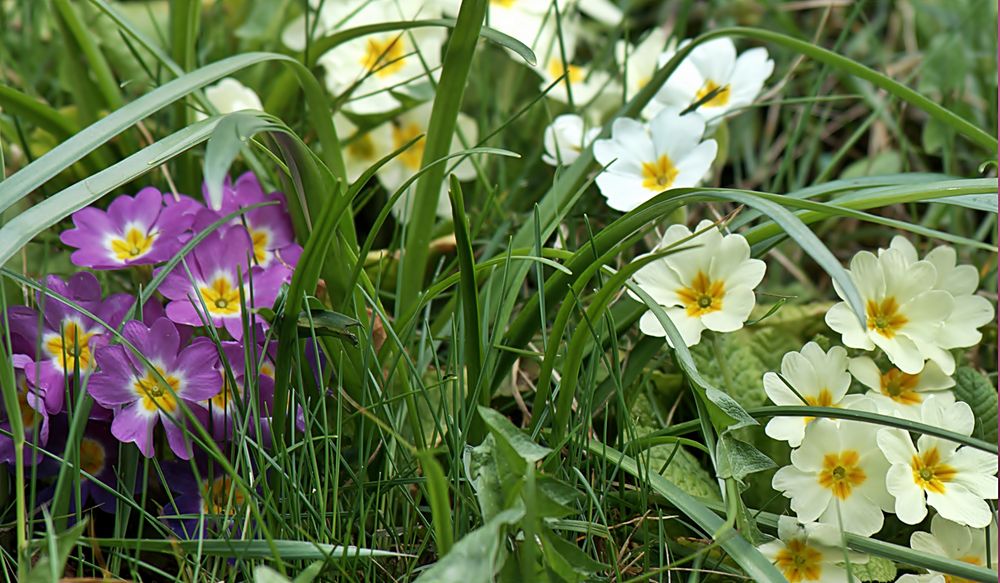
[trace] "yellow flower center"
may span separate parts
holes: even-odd
[[[211,398],[211,402],[214,407],[224,410],[235,404],[234,391],[228,379],[224,378],[222,387],[219,393]],[[241,387],[237,386],[236,391],[242,394]]]
[[[643,162],[642,167],[643,187],[651,191],[660,192],[669,189],[678,175],[678,171],[668,156],[664,154],[653,162]]]
[[[922,396],[916,389],[920,377],[920,373],[913,375],[905,373],[895,368],[891,368],[890,370],[881,375],[880,392],[894,401],[901,404],[908,405],[916,405],[922,402]]]
[[[91,438],[84,437],[80,442],[79,461],[80,469],[88,474],[92,476],[97,476],[104,468],[106,457],[104,446],[98,441]],[[81,480],[87,479],[85,475],[81,474]]]
[[[778,552],[775,562],[778,568],[790,583],[798,583],[804,581],[816,581],[820,579],[822,572],[822,553],[807,545],[804,541],[796,539],[787,542],[785,548]]]
[[[269,255],[267,248],[271,238],[270,232],[265,229],[250,229],[250,233],[254,251],[254,257],[257,264],[263,266],[268,263]]]
[[[983,561],[978,557],[969,555],[957,559],[959,561],[978,566],[984,566]],[[950,575],[944,575],[944,579],[945,583],[973,583],[973,580],[972,580]]]
[[[200,287],[199,290],[206,305],[210,313],[214,315],[228,316],[238,314],[240,310],[240,298],[239,289],[233,285],[228,276],[224,275],[219,275],[209,285]]]
[[[17,392],[18,406],[22,421],[22,425],[26,430],[34,426],[36,418],[36,411],[30,405],[27,400],[29,389],[26,379],[21,379],[19,384],[20,386]]]
[[[422,136],[419,140],[413,143],[403,152],[396,158],[401,161],[405,167],[411,170],[419,170],[424,152],[425,144],[426,140]],[[405,145],[424,133],[421,127],[415,123],[404,124],[393,125],[393,134],[394,148],[397,149]]]
[[[695,102],[699,102],[711,94],[713,96],[699,106],[702,107],[711,108],[714,107],[721,107],[727,105],[730,99],[730,85],[726,85],[721,87],[715,82],[708,79],[700,90],[696,94]]]
[[[515,6],[519,0],[490,0],[490,4],[496,6],[500,6],[505,8],[509,8]]]
[[[275,375],[275,371],[273,366],[269,362],[265,362],[261,364],[259,372],[263,375],[273,379]]]
[[[866,305],[867,324],[868,330],[873,330],[888,339],[892,339],[900,329],[908,323],[908,319],[899,312],[899,306],[894,296],[891,296],[883,299],[881,304],[869,299]]]
[[[565,67],[561,58],[550,58],[548,69],[550,76],[555,79],[565,76],[569,83],[575,84],[583,80],[585,76],[582,68],[578,66],[570,64]]]
[[[155,233],[147,233],[135,227],[130,227],[126,233],[124,238],[113,238],[110,243],[111,249],[117,259],[121,261],[133,260],[142,256],[150,251],[157,236]]]
[[[44,346],[49,355],[56,360],[57,365],[64,371],[72,371],[77,369],[81,372],[89,371],[95,365],[89,344],[90,339],[98,334],[86,331],[81,324],[73,320],[66,320],[63,324],[61,334],[52,333],[46,336]]]
[[[712,281],[704,272],[699,270],[689,286],[677,291],[677,295],[684,306],[688,315],[692,317],[699,317],[722,309],[722,303],[725,293],[725,283],[721,280]]]
[[[390,38],[379,39],[371,38],[367,40],[365,54],[361,62],[364,67],[379,77],[385,77],[393,75],[403,68],[405,61],[405,43],[402,35],[397,35]]]
[[[818,481],[821,486],[831,490],[834,496],[841,500],[845,500],[850,497],[853,489],[866,481],[867,477],[864,471],[860,466],[860,457],[857,451],[851,450],[842,450],[844,451],[824,455],[823,468],[819,474]]]
[[[241,488],[235,486],[230,476],[216,478],[210,483],[206,483],[203,490],[203,508],[206,513],[222,514],[228,506],[230,515],[235,514],[237,507],[246,503],[246,497]]]
[[[954,480],[957,474],[956,469],[946,464],[942,463],[939,451],[934,447],[921,454],[914,455],[911,460],[911,465],[914,482],[924,490],[940,494],[944,494],[946,490],[945,484]]]
[[[368,133],[356,138],[347,145],[347,149],[350,156],[357,159],[366,160],[372,159],[375,155],[375,146],[374,141]]]
[[[808,406],[812,406],[829,407],[834,406],[832,395],[827,388],[822,388],[816,396],[804,396],[803,398]],[[807,424],[814,420],[814,417],[805,417],[803,421]]]
[[[158,410],[162,410],[167,413],[173,413],[177,407],[176,398],[160,384],[157,378],[152,371],[147,371],[144,377],[135,379],[133,386],[140,396],[141,404],[147,411],[154,412]],[[176,395],[180,386],[180,379],[173,375],[165,373],[162,368],[156,365],[156,371],[168,384]]]

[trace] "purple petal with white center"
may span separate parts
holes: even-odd
[[[184,349],[177,358],[174,369],[183,375],[184,381],[184,386],[180,396],[184,399],[190,401],[203,401],[217,394],[222,383],[222,379],[217,369],[218,361],[217,348],[209,342],[199,342]]]
[[[113,435],[120,441],[127,443],[135,443],[143,455],[148,458],[154,456],[153,431],[158,417],[155,412],[151,414],[144,410],[141,403],[135,403],[118,411],[112,423],[111,430]]]
[[[108,407],[114,407],[124,405],[136,401],[139,397],[133,386],[135,378],[135,370],[126,353],[128,349],[116,345],[103,348],[97,352],[96,357],[100,370],[92,375],[87,385],[87,390],[98,404]]]

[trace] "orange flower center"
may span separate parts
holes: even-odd
[[[908,405],[913,405],[920,404],[923,400],[921,394],[915,390],[921,374],[910,375],[895,368],[891,368],[890,370],[881,375],[880,392],[894,401],[901,404]]]
[[[424,133],[421,127],[415,123],[393,125],[393,139],[395,149],[398,149],[420,136]],[[405,167],[411,170],[419,170],[424,152],[426,140],[422,136],[419,140],[413,143],[403,152],[398,157]]]
[[[823,468],[819,474],[818,481],[821,486],[831,490],[834,496],[841,500],[845,500],[849,498],[854,488],[864,483],[868,477],[860,466],[860,456],[856,450],[844,450],[838,453],[825,454],[823,461]]]
[[[816,396],[804,396],[803,398],[808,406],[830,407],[834,406],[832,395],[827,388],[822,388]],[[804,417],[804,423],[808,424],[816,418],[813,417]]]
[[[914,482],[924,490],[940,494],[944,494],[946,490],[945,484],[954,480],[957,474],[957,470],[949,465],[942,463],[940,453],[936,446],[921,454],[914,455],[911,459],[911,466]]]
[[[730,99],[730,85],[720,86],[715,82],[711,80],[707,80],[703,86],[696,94],[695,101],[700,102],[711,94],[712,96],[703,103],[699,107],[711,108],[724,106],[728,104]]]
[[[816,581],[820,579],[822,572],[822,567],[821,563],[822,555],[819,551],[807,545],[804,541],[796,539],[787,542],[786,547],[777,554],[775,564],[790,583],[798,583],[804,581]]]
[[[723,280],[712,281],[703,271],[699,270],[689,286],[681,289],[677,293],[689,316],[699,317],[722,309],[722,303],[725,293],[725,285]]]
[[[406,53],[403,35],[397,35],[392,37],[383,39],[371,38],[367,40],[365,54],[361,62],[364,67],[379,77],[388,77],[398,72],[404,67]]]
[[[241,488],[235,486],[232,479],[227,476],[216,478],[211,482],[205,484],[203,491],[203,509],[206,513],[223,514],[228,509],[230,515],[235,514],[238,506],[242,506],[246,501],[246,497]]]
[[[173,395],[162,386],[152,371],[147,370],[145,376],[134,381],[133,386],[140,396],[141,404],[147,411],[154,412],[158,410],[162,410],[167,413],[173,413],[177,407],[175,395],[180,389],[180,379],[173,375],[165,373],[161,367],[157,366],[155,368],[159,376],[163,378],[173,391]]]
[[[891,296],[883,299],[881,304],[869,299],[866,305],[867,323],[868,329],[876,332],[888,339],[893,339],[900,329],[908,323],[908,319],[899,312],[899,306],[894,296]]]

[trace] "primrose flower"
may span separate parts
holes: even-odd
[[[245,507],[249,493],[217,464],[197,459],[198,476],[191,471],[190,464],[164,463],[164,474],[168,481],[172,502],[164,506],[161,517],[176,534],[184,539],[211,538],[233,527],[235,518]],[[203,532],[200,524],[203,519],[205,527]]]
[[[26,368],[30,367],[31,361],[27,356],[14,354],[12,360],[19,415],[25,432],[26,441],[24,463],[31,466],[42,459],[42,454],[34,450],[47,445],[49,434],[49,415],[45,407],[42,397],[32,386]],[[15,450],[13,440],[5,434],[0,434],[0,463],[15,463]],[[11,422],[7,408],[0,408],[0,428],[7,432],[11,431]]]
[[[876,444],[876,426],[858,422],[818,419],[807,426],[801,446],[791,452],[791,465],[780,468],[773,477],[772,486],[790,500],[791,507],[801,523],[817,521],[838,526],[838,508],[844,531],[870,536],[882,528],[884,519],[883,510],[892,511],[893,500],[886,490],[885,477],[889,464]],[[855,406],[860,410],[869,407]]]
[[[265,268],[279,264],[291,271],[301,253],[301,247],[296,244],[290,217],[285,210],[286,204],[284,195],[279,192],[265,194],[256,176],[251,172],[246,172],[238,178],[235,184],[227,179],[224,185],[221,207],[216,216],[211,213],[203,212],[196,223],[196,230],[201,230],[216,220],[246,207],[261,203],[278,203],[252,209],[232,221],[232,225],[245,226],[252,242],[254,265]]]
[[[113,437],[108,423],[89,419],[81,437],[78,453],[80,476],[80,499],[85,506],[91,499],[97,507],[106,512],[114,512],[116,505],[116,496],[101,486],[114,487],[117,481],[115,470],[118,454],[118,443]],[[53,436],[60,436],[59,442],[49,446],[49,450],[60,454],[65,450],[69,427],[69,421],[65,413],[53,418]],[[40,474],[57,475],[63,465],[62,461],[47,458]],[[74,513],[76,506],[76,495],[70,497],[69,511]]]
[[[352,183],[359,179],[367,170],[393,151],[393,125],[389,123],[383,123],[367,130],[361,130],[345,116],[338,112],[333,117],[335,126],[343,144],[342,150],[348,179]]]
[[[859,292],[866,311],[866,321],[863,325],[845,301],[836,304],[827,313],[825,319],[830,328],[841,334],[843,343],[849,347],[867,350],[882,349],[893,364],[903,372],[916,375],[923,369],[925,358],[934,361],[945,374],[951,375],[955,369],[954,357],[941,343],[940,331],[942,322],[950,317],[955,302],[951,294],[933,287],[937,277],[936,267],[928,261],[908,262],[900,250],[890,249],[877,255],[862,250],[852,258],[848,272]],[[843,290],[835,286],[841,298],[846,299]]]
[[[548,165],[557,167],[570,165],[578,158],[582,150],[588,146],[600,132],[599,128],[586,129],[586,125],[582,117],[574,114],[564,114],[557,117],[546,127],[543,137],[544,153],[541,159]]]
[[[667,110],[677,112],[686,110],[698,104],[695,112],[704,119],[716,121],[728,112],[751,104],[761,91],[764,83],[773,74],[774,64],[765,48],[755,48],[745,51],[738,56],[732,40],[728,38],[720,38],[703,43],[694,48],[687,58],[682,62],[656,94],[655,99]],[[674,54],[668,53],[661,59],[664,63]],[[691,40],[685,40],[678,46],[683,49]]]
[[[402,104],[392,93],[411,91],[415,84],[427,81],[430,75],[435,75],[441,64],[441,49],[447,35],[441,27],[425,27],[402,31],[391,31],[370,34],[346,42],[323,54],[316,62],[324,68],[327,87],[331,93],[338,94],[350,90],[352,95],[344,105],[344,110],[359,114],[385,113],[399,108]],[[356,8],[341,25],[352,27],[397,20],[411,20],[415,18],[441,18],[441,9],[430,2],[399,3],[394,0],[373,0],[360,3],[352,2]]]
[[[937,278],[934,283],[934,289],[948,292],[955,298],[954,308],[937,333],[940,345],[947,349],[971,347],[982,341],[982,333],[977,329],[995,319],[995,312],[991,302],[984,297],[976,295],[980,279],[979,271],[972,265],[957,265],[957,255],[955,249],[949,246],[939,246],[928,252],[924,259],[935,267]],[[903,256],[908,265],[918,263],[917,251],[909,240],[901,236],[896,236],[891,241],[890,248],[898,250]]]
[[[42,316],[29,307],[17,306],[8,309],[8,320],[16,353],[34,355],[29,375],[43,394],[48,413],[55,414],[63,410],[67,380],[72,380],[77,372],[82,377],[92,372],[97,364],[94,358],[95,351],[108,343],[109,336],[106,329],[94,320],[59,300],[39,293],[36,301],[44,307]],[[45,289],[76,304],[110,326],[118,327],[134,301],[128,294],[114,294],[103,300],[100,285],[95,276],[86,272],[78,272],[67,281],[55,276],[46,277]]]
[[[201,408],[195,405],[217,393],[221,382],[215,365],[218,357],[215,347],[208,341],[195,342],[181,350],[178,330],[170,320],[161,317],[148,328],[139,321],[131,321],[125,324],[122,335],[149,361],[148,365],[124,346],[116,345],[103,348],[96,354],[101,369],[91,377],[87,389],[97,403],[116,410],[110,431],[119,441],[135,443],[145,457],[154,455],[153,433],[158,421],[162,421],[171,450],[182,459],[191,459],[191,446],[181,426],[186,421],[179,401],[184,401],[194,414]]]
[[[561,103],[570,103],[572,98],[572,103],[577,106],[590,103],[601,94],[609,92],[613,84],[609,74],[600,70],[574,64],[563,60],[562,56],[557,51],[544,62],[544,66],[537,69],[542,78],[540,90],[548,90],[546,96]]]
[[[611,208],[624,212],[632,210],[656,195],[670,189],[696,186],[708,173],[716,156],[718,146],[715,140],[701,140],[705,130],[705,122],[696,116],[682,116],[666,111],[660,113],[646,125],[628,118],[618,118],[613,122],[611,138],[596,140],[594,144],[594,158],[607,168],[596,177],[597,186]]]
[[[120,269],[134,265],[150,265],[168,260],[178,252],[186,240],[185,236],[192,223],[192,218],[183,204],[164,205],[164,199],[173,197],[162,194],[156,188],[148,187],[141,190],[133,197],[125,195],[117,197],[105,211],[89,206],[73,214],[74,228],[61,233],[60,240],[67,245],[78,249],[71,254],[71,259],[74,264],[95,269]]]
[[[923,554],[942,557],[994,570],[997,570],[997,554],[995,550],[987,553],[987,541],[996,546],[997,536],[997,525],[995,521],[991,522],[988,529],[974,529],[946,520],[942,515],[936,515],[931,519],[930,532],[919,531],[912,534],[910,540],[910,548]],[[896,583],[953,583],[959,580],[940,573],[932,573],[924,575],[907,574],[898,579]]]
[[[652,29],[641,42],[633,46],[624,41],[619,41],[616,46],[616,60],[624,68],[624,97],[626,101],[630,100],[648,83],[660,64],[660,56],[663,52],[668,40],[668,34],[662,29],[658,27]],[[655,100],[650,104],[656,104]]]
[[[830,524],[812,523],[801,525],[793,517],[781,516],[778,521],[778,539],[761,545],[758,550],[780,570],[786,579],[791,582],[842,583],[846,581],[853,583],[859,581],[854,576],[848,579],[846,570],[840,564],[844,562],[844,552],[842,548],[840,532],[836,526]],[[852,564],[865,564],[868,560],[868,556],[850,551],[847,556]]]
[[[955,401],[951,391],[946,390],[956,385],[954,379],[944,373],[936,363],[928,361],[920,372],[913,374],[904,373],[895,367],[890,367],[884,374],[871,358],[862,356],[851,359],[848,367],[852,375],[861,383],[870,389],[865,395],[874,401],[880,413],[887,415],[896,415],[916,421],[921,420],[920,408],[926,397],[933,395],[938,399],[938,404],[948,404]]]
[[[254,110],[263,111],[264,108],[258,95],[251,89],[234,78],[228,77],[222,79],[215,84],[204,89],[205,96],[219,114],[226,114],[246,110]],[[198,112],[195,118],[201,120],[207,117],[204,113]]]
[[[166,306],[167,317],[179,324],[199,326],[206,320],[216,327],[226,329],[235,340],[241,338],[243,333],[241,316],[244,302],[249,309],[271,306],[276,298],[281,285],[289,273],[282,265],[266,269],[250,263],[255,255],[254,247],[245,229],[236,225],[221,228],[207,236],[163,281],[159,291],[171,301]],[[249,315],[252,321],[257,317]]]
[[[265,359],[259,368],[252,386],[257,392],[255,397],[246,391],[246,357],[243,344],[227,341],[223,346],[223,352],[232,374],[232,381],[224,369],[220,369],[221,377],[221,387],[217,393],[202,404],[210,413],[209,426],[216,440],[221,441],[232,437],[236,425],[244,422],[238,415],[240,403],[248,413],[255,414],[259,418],[270,412],[273,407],[273,395],[274,389],[273,366]],[[252,418],[245,429],[252,434],[256,433],[257,427]]]
[[[986,500],[996,500],[998,496],[997,456],[967,446],[959,447],[956,443],[928,435],[920,435],[915,448],[908,433],[897,428],[884,428],[878,432],[878,444],[891,464],[886,479],[887,490],[895,497],[895,511],[900,520],[908,524],[917,524],[926,517],[928,504],[943,517],[959,524],[977,528],[986,528],[994,516]],[[937,396],[927,397],[921,407],[921,419],[923,423],[965,435],[971,435],[975,420],[970,407],[965,402],[938,402]]]
[[[398,116],[392,123],[392,151],[397,150],[418,137],[407,149],[383,166],[377,173],[380,182],[390,195],[397,190],[420,169],[426,141],[422,136],[426,135],[433,103],[427,102],[409,110]],[[456,132],[452,139],[450,150],[452,153],[467,149],[463,144],[462,139],[471,147],[476,145],[478,133],[475,121],[467,115],[459,113]],[[453,174],[461,181],[467,181],[475,178],[475,167],[469,157],[451,159],[444,163],[448,174]],[[409,214],[413,204],[413,184],[397,201],[392,208],[393,215],[399,220],[405,222],[409,220]],[[451,209],[446,180],[441,189],[436,212],[437,216],[445,218],[451,217]]]
[[[688,347],[699,343],[704,329],[719,332],[731,332],[741,328],[755,305],[754,289],[761,281],[765,272],[765,262],[750,258],[750,248],[745,238],[737,234],[724,235],[711,221],[703,220],[696,228],[697,236],[681,224],[668,227],[655,252],[672,248],[684,249],[644,265],[634,276],[635,282],[659,304],[676,327]],[[653,311],[647,311],[640,319],[640,329],[644,334],[660,337],[667,335]]]
[[[859,396],[847,395],[851,382],[848,366],[847,352],[843,347],[835,346],[825,353],[816,342],[809,342],[800,351],[786,353],[782,359],[780,376],[773,372],[766,372],[763,378],[764,389],[771,401],[777,405],[802,405],[832,407],[849,407]],[[765,428],[765,433],[771,438],[788,442],[790,446],[797,447],[801,444],[807,425],[815,419],[810,417],[773,417]]]

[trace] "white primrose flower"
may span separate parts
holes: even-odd
[[[723,235],[711,221],[702,220],[694,231],[701,233],[692,238],[692,232],[683,225],[672,225],[666,231],[654,252],[674,247],[684,249],[644,265],[634,276],[635,282],[661,306],[679,332],[688,347],[700,342],[703,330],[707,329],[718,332],[731,332],[741,328],[755,305],[754,290],[764,277],[766,267],[763,261],[750,258],[750,248],[745,238],[738,234]],[[640,319],[640,329],[644,334],[665,338],[666,332],[653,312],[648,310]]]
[[[700,102],[695,111],[707,120],[717,121],[727,112],[751,104],[761,91],[764,83],[773,74],[774,64],[765,48],[755,48],[745,51],[737,57],[736,47],[730,38],[722,38],[699,44],[671,75],[654,98],[669,111],[683,111]],[[672,57],[673,53],[663,55],[661,62],[665,62]],[[685,40],[678,47],[682,48],[691,40]]]
[[[660,56],[663,52],[669,36],[663,29],[656,27],[639,43],[633,46],[624,41],[619,41],[616,45],[616,60],[624,68],[624,100],[629,100],[644,87],[648,84],[660,64]]]
[[[793,351],[785,354],[782,359],[780,376],[774,372],[765,373],[763,383],[766,394],[773,403],[780,406],[804,405],[830,407],[848,407],[859,398],[864,398],[857,395],[846,395],[851,383],[851,377],[847,370],[848,364],[847,352],[843,347],[835,346],[825,353],[816,342],[809,342],[798,352]],[[807,425],[813,421],[813,417],[773,417],[766,426],[765,433],[771,438],[788,442],[791,447],[798,447],[801,443]]]
[[[882,529],[884,519],[883,512],[892,510],[893,500],[886,489],[885,476],[889,464],[876,443],[877,426],[859,422],[818,419],[807,426],[801,446],[791,452],[791,465],[780,468],[773,477],[772,486],[787,497],[800,522],[818,521],[834,525],[841,519],[844,530],[868,537]],[[854,409],[874,409],[874,404],[858,402]]]
[[[546,128],[543,135],[544,154],[541,159],[547,164],[553,166],[567,166],[573,163],[579,156],[582,150],[588,146],[600,132],[599,128],[587,129],[583,118],[575,114],[564,114],[557,117]]]
[[[937,277],[934,283],[934,289],[946,291],[955,298],[954,309],[938,332],[939,342],[946,349],[971,347],[982,341],[982,333],[977,329],[994,320],[995,312],[991,302],[987,298],[975,294],[981,278],[978,271],[973,265],[957,265],[957,255],[955,249],[949,246],[939,246],[928,252],[924,259],[935,266]],[[900,251],[908,264],[915,264],[918,260],[917,251],[909,240],[901,236],[896,236],[891,241],[890,248]]]
[[[226,114],[246,110],[256,110],[263,111],[263,106],[259,97],[254,91],[234,78],[227,77],[205,89],[205,96],[220,114]],[[196,119],[201,120],[207,118],[206,114],[197,111]]]
[[[882,349],[893,364],[906,374],[917,374],[923,369],[925,358],[934,361],[945,374],[952,374],[956,368],[953,355],[941,345],[939,333],[942,324],[952,313],[954,302],[951,293],[933,288],[937,277],[936,268],[928,260],[909,263],[900,251],[890,248],[877,256],[867,251],[861,251],[852,258],[848,272],[860,294],[866,310],[866,321],[863,325],[845,301],[836,304],[827,313],[825,319],[830,328],[841,334],[843,343],[849,347],[867,350]],[[842,299],[846,299],[842,289],[835,284],[836,291]]]
[[[659,193],[670,189],[697,186],[710,170],[717,153],[717,142],[711,139],[703,141],[705,122],[697,116],[681,116],[664,110],[645,125],[633,119],[619,118],[614,121],[610,139],[596,140],[594,144],[594,159],[607,168],[596,177],[597,185],[611,208],[625,212],[632,210]]]
[[[570,96],[574,105],[578,107],[590,103],[602,93],[617,91],[617,87],[606,72],[567,62],[557,53],[550,56],[543,67],[538,67],[537,72],[543,77],[539,89],[543,91],[548,90],[546,96],[561,103],[570,103]]]
[[[386,164],[378,171],[377,176],[380,182],[391,195],[420,169],[426,140],[422,137],[407,149]],[[426,102],[401,114],[389,124],[391,131],[391,141],[390,152],[402,147],[412,140],[427,133],[433,103]],[[475,121],[467,115],[459,113],[456,131],[451,143],[450,152],[456,152],[466,149],[461,140],[460,135],[464,137],[471,147],[476,143],[478,133]],[[444,162],[447,174],[453,174],[461,181],[467,181],[475,178],[475,167],[468,157],[450,159]],[[392,210],[394,215],[398,220],[407,221],[412,204],[414,183],[396,202]],[[440,217],[447,218],[451,217],[451,205],[448,196],[447,180],[442,185],[436,213]]]
[[[960,525],[947,520],[940,515],[935,515],[931,521],[930,532],[919,531],[911,534],[910,545],[912,549],[924,554],[945,557],[958,561],[995,570],[997,569],[996,543],[997,539],[997,525],[995,521],[990,523],[988,533],[985,528],[975,529]],[[898,579],[896,583],[957,583],[958,580],[940,573],[931,573],[922,575],[907,574]],[[989,556],[991,560],[988,565],[987,540],[994,546]]]
[[[343,145],[342,149],[348,180],[354,182],[367,170],[384,157],[393,151],[393,127],[391,123],[382,123],[362,133],[358,129],[346,116],[338,112],[333,115],[334,123],[340,139]]]
[[[287,25],[282,34],[281,39],[283,44],[294,51],[303,51],[307,45],[307,34],[314,40],[324,37],[341,28],[358,26],[362,24],[372,24],[381,14],[383,21],[441,17],[440,0],[309,0],[308,31],[306,14],[302,14]],[[362,10],[370,6],[373,12],[366,12]]]
[[[838,528],[832,524],[812,523],[801,525],[793,517],[781,516],[778,521],[778,539],[759,546],[758,550],[780,570],[786,579],[791,582],[843,583],[848,581],[852,583],[858,581],[854,576],[848,579],[846,569],[839,564],[844,562],[845,557]],[[867,555],[848,551],[848,558],[851,564],[865,564],[868,560]]]
[[[427,82],[431,76],[436,75],[441,63],[441,49],[447,33],[440,27],[424,27],[403,31],[390,31],[372,34],[350,40],[323,54],[317,61],[324,69],[327,88],[333,95],[352,89],[351,97],[344,105],[344,110],[358,114],[371,114],[388,112],[400,107],[401,103],[393,93],[410,91],[416,84]],[[435,3],[418,1],[400,2],[393,0],[369,0],[357,7],[343,25],[352,27],[395,20],[407,20],[415,18],[439,18],[442,10]]]
[[[900,520],[908,524],[917,524],[926,517],[928,504],[945,518],[960,524],[976,528],[986,528],[992,519],[992,512],[986,500],[996,500],[998,496],[997,459],[995,455],[928,435],[920,435],[915,448],[908,432],[895,428],[882,428],[878,434],[878,445],[892,464],[886,477],[886,487],[895,498],[895,511]],[[975,421],[970,407],[965,402],[940,403],[935,395],[926,399],[921,407],[921,422],[968,436],[972,432]]]
[[[870,357],[863,356],[850,359],[848,369],[857,380],[870,389],[865,395],[876,403],[879,413],[887,415],[895,415],[918,422],[921,416],[920,408],[926,397],[934,394],[939,400],[939,404],[948,404],[954,401],[954,397],[948,389],[956,384],[954,379],[944,373],[936,363],[928,361],[920,372],[913,374],[904,373],[895,367],[890,367],[884,374]]]

